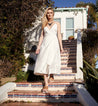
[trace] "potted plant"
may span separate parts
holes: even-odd
[[[74,40],[74,36],[72,35],[68,37],[68,40]]]

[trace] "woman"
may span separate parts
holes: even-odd
[[[61,63],[60,52],[63,53],[64,51],[63,47],[62,46],[62,41],[60,28],[60,24],[57,22],[56,22],[53,20],[54,14],[53,8],[49,7],[46,10],[42,19],[42,30],[38,45],[36,50],[36,54],[38,54],[37,57],[34,70],[34,74],[39,75],[44,75],[44,84],[45,84],[42,90],[42,92],[48,92],[48,75],[50,75],[49,80],[49,81],[53,81],[54,80],[53,75],[54,74],[60,74]]]

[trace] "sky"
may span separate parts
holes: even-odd
[[[51,0],[55,2],[55,4],[54,2],[55,7],[75,7],[77,3],[82,2],[80,1],[87,3],[89,2],[92,3],[96,4],[96,0]]]

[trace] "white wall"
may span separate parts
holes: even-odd
[[[55,12],[54,17],[55,18],[61,18],[61,33],[63,33],[63,40],[67,39],[66,38],[66,18],[74,18],[74,35],[76,39],[77,37],[77,33],[75,33],[75,30],[80,29],[88,28],[87,27],[87,15],[86,10],[83,9],[82,11],[77,10],[75,11],[76,10],[72,11],[65,11],[61,12],[63,11],[59,12]]]

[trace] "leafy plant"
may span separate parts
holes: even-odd
[[[74,36],[72,35],[73,36],[69,36],[68,39],[70,40],[74,40]]]
[[[85,85],[87,89],[96,100],[98,101],[97,95],[98,93],[98,70],[92,67],[89,63],[84,60],[83,59],[84,64],[84,68],[80,68],[83,72],[84,73],[84,77]]]
[[[23,81],[27,81],[28,75],[28,73],[27,72],[19,71],[16,76],[16,82]]]
[[[93,78],[97,80],[98,80],[98,71],[95,69],[84,60],[82,61],[86,64],[86,68],[82,69],[84,68],[80,68],[83,72],[86,76],[87,74]]]

